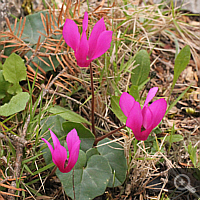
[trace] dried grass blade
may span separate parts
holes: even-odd
[[[15,18],[14,29],[13,27],[13,31],[14,33],[16,28],[17,22],[17,18]]]
[[[13,194],[6,192],[0,191],[0,193],[5,195],[17,197],[19,197],[21,196]]]
[[[49,37],[49,24],[48,15],[46,13],[46,26],[47,34]]]
[[[51,56],[48,57],[54,70],[55,71],[56,71],[55,68],[54,63],[52,61]]]
[[[71,93],[71,92],[72,91],[67,88],[61,83],[57,81],[54,83],[54,84],[61,87],[65,89]]]
[[[23,33],[26,21],[26,17],[25,17],[23,22],[21,31],[19,37],[20,39]]]
[[[48,36],[43,33],[39,31],[36,31],[39,33],[45,37],[45,38],[48,37]]]
[[[11,33],[13,34],[13,32],[11,28],[9,19],[6,17],[5,18],[6,22]]]
[[[56,53],[56,57],[58,61],[63,68],[64,70],[65,68],[65,67],[62,62],[59,58],[57,54]]]
[[[66,83],[75,89],[75,88],[71,83],[60,77],[59,78],[59,79]]]
[[[44,28],[46,33],[47,33],[47,31],[46,27],[45,22],[46,21],[44,15],[41,13],[40,16],[41,14],[41,18],[43,25]],[[44,21],[44,20],[45,20],[45,21]]]
[[[35,51],[36,53],[40,44],[41,34],[38,39]]]
[[[44,74],[46,74],[46,72],[37,64],[33,61],[31,61],[33,65],[37,68]]]
[[[58,51],[59,47],[61,47],[61,45],[60,45],[63,40],[63,35],[58,43],[57,42],[55,53],[54,51],[55,55]]]
[[[22,17],[20,17],[19,25],[18,28],[16,36],[18,35],[20,30],[22,19]]]
[[[68,68],[73,75],[75,75],[75,73],[71,67],[69,65],[67,61],[66,63],[65,57],[64,59],[63,55],[61,55],[62,60]]]
[[[63,10],[64,6],[64,2],[63,1],[61,9],[59,14],[57,23],[59,27],[59,21],[61,24],[61,26],[63,22],[62,17]]]
[[[11,189],[21,191],[26,191],[26,190],[19,188],[18,188],[11,186],[1,183],[0,182],[0,186]]]
[[[36,57],[43,62],[43,63],[49,67],[50,67],[49,63],[48,63],[39,56]]]

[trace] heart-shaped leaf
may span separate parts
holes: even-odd
[[[24,20],[26,20],[25,25],[23,28],[23,32],[21,37],[26,43],[35,44],[36,44],[40,35],[41,35],[40,43],[41,42],[45,39],[45,36],[40,33],[46,34],[46,32],[44,28],[44,26],[41,19],[41,15],[42,13],[45,17],[47,13],[48,17],[49,15],[47,11],[41,11],[43,12],[34,13],[36,14],[29,15],[24,18],[21,23],[18,22],[16,26],[15,33],[16,35],[19,27],[19,24],[23,24],[24,22]],[[20,28],[20,33],[22,29],[22,25]]]
[[[109,181],[108,186],[109,187],[114,187],[122,185],[125,180],[126,176],[127,165],[125,156],[124,155],[124,148],[119,144],[115,142],[111,142],[111,140],[107,138],[98,143],[98,145],[101,145],[103,146],[97,147],[97,149],[100,154],[101,155],[108,160],[110,167],[111,165],[112,171],[112,175]],[[101,144],[105,144],[103,145]],[[110,142],[112,143],[109,143]]]
[[[103,194],[107,186],[109,179],[111,175],[111,169],[108,163],[107,159],[100,155],[94,155],[90,157],[87,163],[86,162],[86,154],[82,151],[80,151],[79,156],[79,158],[74,168],[74,180],[75,196],[76,200],[89,200],[93,199],[97,196]],[[57,169],[56,173],[62,184],[67,195],[74,199],[72,179],[73,179],[73,170],[68,173],[62,173],[58,170]]]

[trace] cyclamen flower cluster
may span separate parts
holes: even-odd
[[[81,39],[78,27],[74,21],[67,19],[64,25],[63,30],[63,36],[67,44],[74,50],[77,63],[80,67],[88,67],[92,60],[102,55],[109,49],[112,38],[112,31],[106,31],[105,24],[103,18],[98,21],[95,25],[88,40],[87,39],[86,32],[88,25],[88,15],[86,12],[84,15],[82,30],[83,29]],[[125,92],[121,95],[119,103],[120,107],[127,118],[126,125],[127,127],[131,128],[137,140],[146,140],[151,132],[160,122],[164,116],[167,108],[167,103],[164,99],[160,99],[155,101],[149,106],[148,105],[153,98],[157,92],[158,88],[154,87],[155,88],[150,89],[143,107],[142,110],[140,105],[132,96]],[[60,143],[58,139],[54,133],[49,129],[53,141],[54,149],[51,145],[45,138],[41,138],[48,146],[51,152],[53,161],[57,166],[61,172],[66,173],[70,172],[75,165],[78,159],[80,146],[80,140],[78,135],[76,129],[71,130],[67,135],[66,140],[69,152],[69,159],[68,156],[67,151]]]

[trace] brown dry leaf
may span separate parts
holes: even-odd
[[[183,75],[182,75],[185,80],[189,82],[193,81],[194,79],[194,74],[193,70],[191,66],[187,67],[183,72]]]

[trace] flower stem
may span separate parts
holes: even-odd
[[[107,134],[95,139],[94,146],[96,146],[98,142],[104,139],[105,138],[106,138],[115,133],[121,129],[126,127],[126,125],[124,125],[114,130],[109,133],[107,133]]]
[[[91,85],[92,99],[92,110],[91,108],[92,114],[92,132],[94,135],[96,139],[97,137],[97,136],[95,132],[95,128],[94,113],[94,89],[93,78],[93,74],[92,65],[90,62],[90,71]]]
[[[74,196],[74,200],[76,200],[75,195],[75,191],[74,178],[74,169],[73,167],[72,178],[73,190]]]

